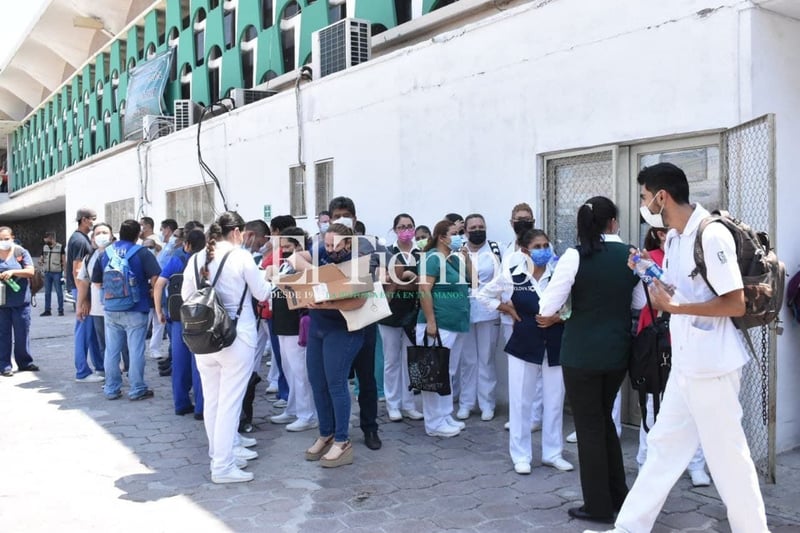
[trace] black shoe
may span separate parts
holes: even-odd
[[[176,415],[182,416],[188,414],[193,413],[194,411],[194,406],[190,405],[189,406],[175,411]]]
[[[142,393],[137,396],[131,397],[128,399],[131,401],[138,401],[151,398],[154,397],[154,393],[152,390],[148,389]]]
[[[52,316],[52,315],[51,311],[47,310],[43,312],[38,316],[43,317],[48,316]]]
[[[614,516],[596,516],[586,512],[583,506],[568,509],[568,513],[570,517],[581,520],[596,522],[606,524],[614,524],[615,520]]]
[[[0,370],[0,375],[7,377],[13,376],[14,373],[12,367],[9,366],[1,371]]]
[[[255,429],[251,422],[242,422],[239,426],[239,433],[243,433],[247,434],[252,433]]]
[[[58,311],[58,316],[64,316],[64,311],[62,310],[63,311]]]
[[[194,415],[194,419],[200,421],[204,420],[204,416],[203,413],[195,413]]]
[[[381,448],[382,444],[381,440],[378,435],[377,431],[365,431],[364,434],[364,440],[365,444],[369,449],[373,450],[377,450]]]
[[[36,365],[32,363],[30,363],[30,364],[23,368],[21,368],[17,371],[33,371],[31,372],[39,371],[39,367]]]
[[[159,375],[163,377],[171,376],[172,374],[172,370],[170,366],[168,369],[162,370],[159,371]]]

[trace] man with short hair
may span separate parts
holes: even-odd
[[[178,230],[178,223],[173,219],[166,219],[161,222],[160,229],[160,238],[163,246],[157,257],[158,263],[162,268],[168,264],[170,260],[175,254],[181,250],[182,246],[176,246],[177,238],[174,233]]]
[[[96,262],[91,281],[97,286],[102,286],[106,294],[105,320],[106,346],[105,357],[106,379],[103,392],[108,400],[115,400],[121,397],[120,353],[126,340],[129,350],[130,363],[128,376],[130,385],[128,396],[131,402],[153,397],[153,391],[147,388],[144,378],[145,358],[145,339],[147,330],[148,316],[151,310],[150,295],[151,287],[155,285],[161,270],[154,256],[135,243],[142,229],[137,221],[128,219],[122,223],[119,231],[120,239],[107,248],[105,254]],[[122,310],[110,310],[109,287],[104,284],[104,270],[114,257],[127,259],[132,290],[138,292],[129,308]]]
[[[39,316],[51,316],[51,311],[52,291],[55,290],[57,299],[58,309],[58,316],[63,316],[64,313],[62,279],[66,258],[65,250],[62,244],[57,242],[55,232],[51,231],[46,231],[43,238],[44,243],[42,255],[39,261],[39,265],[44,275],[45,303],[45,307],[44,312]]]
[[[755,468],[741,423],[742,409],[739,398],[741,369],[750,359],[731,317],[744,316],[746,308],[742,277],[738,266],[736,246],[732,234],[722,224],[710,223],[703,232],[701,244],[707,267],[707,281],[695,272],[694,252],[699,225],[710,213],[699,204],[689,202],[689,183],[683,170],[670,163],[661,163],[642,169],[637,179],[641,187],[641,215],[651,227],[670,227],[666,242],[663,284],[657,279],[648,287],[653,308],[670,313],[670,331],[672,350],[672,367],[657,420],[648,434],[648,452],[646,460],[616,519],[614,533],[643,533],[651,530],[670,491],[696,452],[698,444],[702,446],[711,474],[727,510],[727,516],[732,532],[768,533],[764,505]]]
[[[94,383],[103,381],[104,359],[101,353],[93,325],[93,320],[80,320],[76,318],[74,330],[74,358],[76,370],[76,381],[84,383]],[[72,293],[73,301],[77,302],[77,290],[75,279],[85,258],[94,251],[88,235],[92,228],[97,216],[96,212],[89,208],[81,208],[77,210],[76,219],[78,226],[71,236],[67,244],[66,263],[65,269],[67,288]],[[87,351],[91,358],[94,365],[94,371],[87,363]]]
[[[151,217],[145,216],[140,219],[139,223],[141,228],[139,240],[143,241],[149,238],[154,241],[156,254],[162,250],[163,242],[159,240],[157,235],[154,232],[154,221]]]

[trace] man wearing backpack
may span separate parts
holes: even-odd
[[[104,254],[96,264],[92,276],[92,282],[103,289],[106,340],[105,363],[106,376],[104,392],[107,399],[115,400],[121,397],[121,387],[122,383],[119,358],[126,339],[130,355],[129,378],[130,386],[128,397],[132,401],[153,397],[153,391],[147,388],[144,380],[145,354],[145,340],[150,310],[150,293],[161,271],[155,257],[136,244],[141,228],[137,220],[124,220],[120,227],[120,240],[107,247]]]
[[[653,227],[670,227],[666,245],[663,283],[657,279],[649,289],[653,307],[671,314],[672,368],[657,421],[648,435],[648,456],[616,519],[614,532],[641,533],[650,531],[672,487],[688,464],[698,446],[702,445],[711,474],[727,510],[728,519],[733,533],[760,533],[768,531],[763,501],[756,472],[741,423],[742,409],[739,400],[741,369],[748,361],[748,355],[731,317],[742,317],[746,313],[745,297],[734,238],[724,224],[710,223],[702,233],[701,245],[706,268],[706,280],[695,274],[695,240],[701,223],[710,213],[699,204],[689,204],[689,186],[684,172],[672,163],[660,163],[642,170],[637,179],[641,187],[641,215]]]

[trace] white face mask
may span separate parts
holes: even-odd
[[[324,233],[328,231],[330,224],[331,223],[325,222],[324,223],[320,223],[319,226],[320,233]]]
[[[105,248],[111,241],[111,236],[107,234],[99,234],[95,236],[95,241],[96,245],[100,248]]]
[[[352,218],[346,217],[340,217],[334,221],[334,223],[341,224],[351,229],[353,229],[353,224],[354,222]]]
[[[645,222],[652,227],[656,227],[661,228],[666,227],[663,221],[662,215],[664,206],[662,205],[658,213],[652,213],[648,207],[654,202],[659,190],[653,197],[649,203],[645,206],[640,206],[640,213]]]
[[[13,246],[13,241],[9,240],[2,240],[4,241],[0,241],[0,250],[5,251],[6,251],[10,250]]]

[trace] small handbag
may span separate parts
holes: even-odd
[[[433,345],[428,345],[428,335],[423,335],[423,346],[415,345],[407,347],[407,354],[410,383],[409,390],[418,390],[438,393],[439,395],[446,396],[451,394],[451,388],[449,371],[450,349],[444,346],[438,331]]]
[[[366,302],[361,307],[351,310],[340,310],[347,323],[347,328],[349,332],[360,330],[367,326],[386,318],[392,314],[389,304],[380,282],[373,282],[373,292],[366,294]]]

